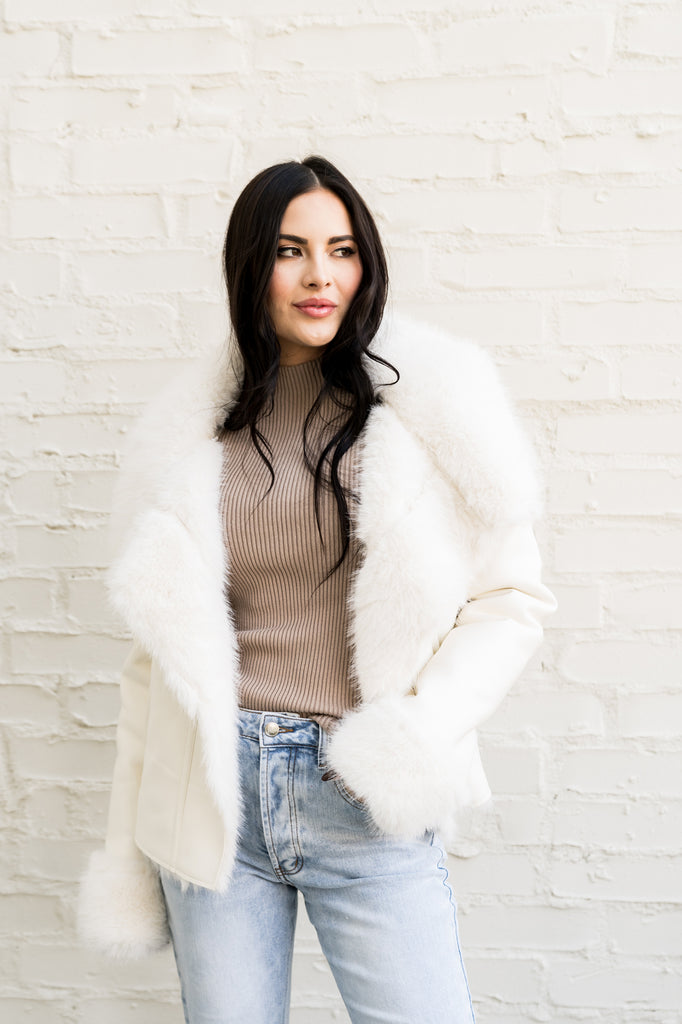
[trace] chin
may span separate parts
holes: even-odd
[[[317,325],[307,325],[302,331],[299,324],[296,329],[279,338],[282,358],[285,360],[300,357],[305,352],[312,353],[312,357],[319,355],[322,350],[327,347],[337,334],[340,324],[321,324]]]
[[[306,348],[320,349],[326,347],[333,339],[336,332],[325,332],[325,335],[304,336],[300,337],[294,344]]]

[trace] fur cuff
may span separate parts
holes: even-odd
[[[157,871],[151,862],[141,855],[135,858],[115,858],[103,851],[92,853],[88,868],[81,882],[78,911],[78,932],[84,942],[111,956],[125,958],[139,958],[163,948],[170,940],[165,905]]]
[[[364,801],[376,826],[387,835],[416,839],[428,829],[451,831],[457,810],[484,803],[491,795],[481,764],[476,735],[473,730],[462,737],[452,736],[447,722],[433,717],[433,709],[423,704],[418,695],[381,698],[344,717],[331,736],[327,753],[327,764],[339,774],[345,785]]]

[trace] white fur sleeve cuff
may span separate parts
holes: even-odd
[[[346,786],[365,801],[369,812],[377,827],[388,835],[418,838],[426,829],[447,830],[458,810],[483,803],[490,797],[490,791],[482,768],[475,731],[471,731],[463,737],[450,733],[447,720],[435,719],[417,695],[381,698],[346,716],[331,735],[327,755],[328,766],[338,773]]]
[[[145,857],[125,858],[112,857],[104,851],[97,851],[91,857],[88,868],[81,882],[78,911],[78,932],[84,942],[111,956],[125,958],[139,958],[163,948],[170,940],[164,902],[157,870]]]

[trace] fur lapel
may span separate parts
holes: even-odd
[[[383,390],[384,402],[373,410],[361,441],[359,472],[360,504],[356,526],[366,554],[351,591],[352,639],[359,686],[365,702],[385,694],[406,692],[466,601],[477,537],[500,522],[533,519],[540,509],[532,453],[514,418],[489,357],[475,345],[422,325],[397,319],[383,328],[374,349],[400,369],[400,382]],[[131,437],[130,453],[116,495],[114,524],[121,552],[112,568],[109,581],[113,602],[127,625],[161,667],[166,681],[189,716],[197,721],[204,747],[208,783],[224,819],[228,821],[227,780],[234,781],[233,732],[238,667],[236,638],[223,595],[228,567],[219,514],[219,486],[222,452],[214,431],[237,392],[241,369],[233,353],[208,356],[152,404]],[[377,383],[394,379],[386,368],[371,366]]]
[[[401,316],[385,324],[377,339],[376,350],[400,369],[401,381],[385,391],[385,400],[458,491],[461,499],[480,522],[488,526],[506,522],[535,520],[541,512],[537,472],[532,451],[513,413],[493,362],[484,350],[469,340],[457,338],[437,328],[424,326]]]

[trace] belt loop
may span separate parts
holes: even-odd
[[[328,739],[326,730],[321,725],[319,726],[318,745],[318,767],[326,767],[326,753],[327,741]]]

